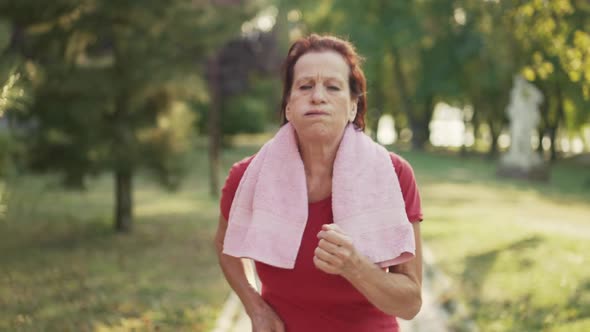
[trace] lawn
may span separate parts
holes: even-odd
[[[193,159],[193,169],[179,192],[166,192],[141,174],[135,181],[135,228],[132,234],[118,235],[112,231],[112,180],[108,175],[90,181],[87,192],[68,192],[58,188],[54,177],[28,177],[12,178],[6,182],[8,207],[0,224],[0,331],[209,331],[229,290],[218,268],[211,241],[219,215],[217,201],[208,197],[206,151],[198,150]],[[495,163],[475,157],[465,158],[415,152],[400,152],[414,167],[421,190],[425,220],[422,225],[424,241],[435,253],[439,266],[452,280],[452,288],[449,295],[461,300],[482,331],[590,331],[590,172],[581,166],[564,162],[553,167],[552,180],[546,185],[495,178]],[[232,163],[254,152],[252,147],[224,151],[222,179]]]
[[[113,179],[107,175],[89,181],[87,192],[68,192],[59,188],[56,177],[14,177],[6,181],[4,217],[0,206],[0,331],[209,331],[229,291],[218,267],[212,244],[212,240],[218,216],[218,202],[208,197],[208,174],[205,150],[198,150],[193,159],[193,169],[179,192],[166,192],[143,174],[135,179],[135,227],[132,234],[120,235],[112,231],[113,197]],[[224,173],[237,157],[230,151],[224,155]]]
[[[553,167],[551,182],[543,184],[496,178],[496,163],[480,158],[461,158],[412,152],[402,153],[413,164],[420,186],[425,217],[422,227],[424,241],[434,252],[440,268],[449,276],[452,283],[451,295],[460,299],[481,331],[590,331],[590,168],[562,161]]]

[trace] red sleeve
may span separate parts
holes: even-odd
[[[229,214],[230,210],[233,200],[241,179],[247,168],[254,156],[250,156],[234,164],[231,168],[227,177],[224,185],[221,191],[220,208],[221,215],[227,220],[229,220]]]
[[[407,161],[400,156],[391,152],[390,151],[390,156],[399,180],[400,185],[405,204],[406,211],[409,221],[413,223],[414,222],[422,221],[423,217],[419,192],[412,167]]]

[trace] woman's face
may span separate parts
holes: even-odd
[[[353,121],[356,115],[356,101],[352,100],[348,84],[349,72],[349,67],[341,55],[333,51],[324,51],[307,53],[300,57],[294,67],[293,82],[285,113],[287,119],[294,127],[300,139],[334,139],[340,137],[347,123]]]

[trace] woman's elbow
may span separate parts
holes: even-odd
[[[398,312],[397,316],[402,319],[409,320],[415,319],[414,318],[419,313],[422,306],[422,295],[420,291],[419,290],[413,295],[411,300],[407,302],[405,308],[399,312]]]
[[[411,320],[419,313],[421,309],[422,303],[421,291],[417,290],[411,297],[406,300],[404,304],[405,304],[403,308],[398,308],[390,310],[386,313],[400,318],[406,320]]]
[[[422,307],[422,299],[419,295],[406,309],[403,313],[399,315],[399,319],[400,318],[407,320],[411,320],[414,319],[419,312]]]
[[[217,255],[220,256],[223,251],[224,241],[222,240],[224,239],[219,236],[216,236],[213,241],[213,244],[215,248]]]

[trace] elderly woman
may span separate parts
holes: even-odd
[[[422,219],[419,194],[411,166],[398,155],[388,152],[363,133],[365,113],[367,109],[366,84],[359,57],[350,43],[335,37],[312,35],[294,42],[284,63],[282,111],[284,122],[278,133],[256,154],[233,165],[222,191],[221,208],[216,243],[220,265],[227,280],[242,302],[256,332],[277,331],[301,332],[326,331],[398,331],[397,317],[410,320],[420,311],[422,267],[419,223]],[[248,282],[242,257],[254,260],[261,285],[261,294]]]

